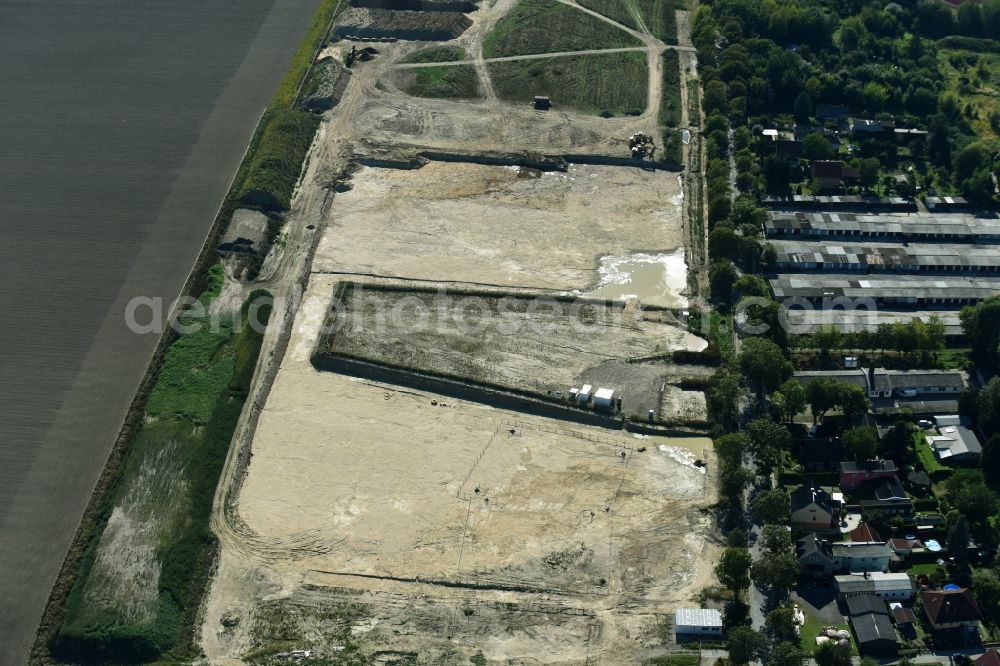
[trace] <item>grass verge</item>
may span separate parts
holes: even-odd
[[[536,94],[550,96],[554,106],[572,107],[595,114],[606,113],[614,115],[638,115],[646,106],[648,71],[645,52],[625,52],[627,53],[596,54],[524,61],[491,62],[487,65],[499,98],[517,102],[530,102]]]
[[[192,331],[180,336],[166,354],[161,373],[150,395],[149,405],[171,404],[177,389],[173,377],[185,374],[211,374],[213,381],[195,384],[191,389],[194,404],[208,406],[206,418],[195,410],[156,417],[147,409],[144,420],[131,445],[113,489],[102,501],[103,529],[96,530],[86,550],[75,585],[68,599],[64,623],[53,643],[53,653],[64,660],[76,662],[111,661],[129,663],[152,660],[166,653],[177,658],[192,657],[190,643],[181,639],[183,628],[192,626],[207,579],[216,539],[208,527],[214,494],[236,424],[243,407],[263,337],[261,327],[246,325],[251,302],[270,298],[265,292],[255,292],[237,315],[214,325],[209,314],[185,315],[180,322]],[[214,281],[199,302],[209,306],[219,291]],[[255,318],[265,324],[271,307],[265,303]]]
[[[642,46],[642,42],[620,29],[600,19],[553,0],[521,0],[494,28],[486,38],[484,45],[484,53],[487,58],[496,57],[570,51]]]

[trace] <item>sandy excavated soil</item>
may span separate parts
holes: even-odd
[[[349,643],[368,654],[380,650],[418,651],[422,656],[484,652],[491,660],[516,659],[518,663],[576,663],[606,653],[611,664],[615,648],[662,645],[662,626],[675,604],[690,599],[711,575],[710,517],[703,510],[715,499],[709,439],[644,438],[500,410],[313,370],[309,361],[336,278],[313,275],[288,349],[255,432],[252,459],[223,537],[224,552],[206,609],[203,644],[210,661],[220,664],[275,641],[275,622],[268,619],[278,602],[294,607],[295,628],[282,630],[321,651]],[[551,636],[539,628],[534,606],[543,602],[565,614]],[[371,628],[400,614],[405,605],[409,625],[403,635]],[[225,629],[220,621],[225,616],[242,618],[237,627]],[[708,473],[693,466],[695,457],[710,459]],[[324,623],[336,609],[341,623]]]
[[[317,355],[345,355],[389,365],[448,375],[522,391],[568,395],[570,384],[581,386],[584,372],[589,376],[604,364],[661,354],[686,347],[688,334],[680,328],[644,318],[636,308],[593,301],[552,299],[526,294],[519,298],[501,292],[451,293],[434,290],[413,290],[413,282],[399,283],[399,289],[377,289],[359,282],[338,291],[336,310],[326,324],[330,334],[323,336],[317,347]],[[617,362],[619,379],[631,389],[627,369],[639,367]],[[664,378],[668,367],[660,365]]]
[[[460,38],[480,76],[483,100],[428,100],[409,97],[393,87],[394,63],[418,44],[381,44],[374,61],[356,64],[341,103],[328,113],[285,232],[291,240],[266,263],[263,275],[290,281],[302,259],[306,227],[320,236],[304,301],[298,308],[286,351],[275,341],[261,363],[281,363],[271,385],[268,373],[249,403],[260,419],[246,418],[249,448],[233,450],[212,521],[222,547],[215,578],[203,610],[202,646],[207,664],[269,663],[267,655],[298,648],[311,649],[319,659],[358,657],[353,663],[480,663],[552,664],[633,663],[670,645],[673,608],[691,604],[710,579],[718,553],[709,508],[715,501],[715,463],[708,438],[650,438],[563,422],[315,370],[310,362],[337,282],[362,278],[429,286],[518,288],[583,295],[610,283],[617,293],[636,293],[643,302],[677,309],[686,306],[681,186],[678,174],[629,168],[572,166],[566,174],[437,162],[413,171],[363,168],[354,173],[349,192],[326,191],[352,156],[405,156],[429,147],[458,152],[586,153],[627,154],[626,138],[635,131],[655,132],[659,100],[658,82],[641,117],[605,119],[556,110],[545,113],[497,101],[480,51],[489,27],[515,3],[498,0],[469,15],[474,24]],[[697,397],[665,385],[662,367],[636,365],[633,373],[653,388],[650,409],[701,410]],[[692,345],[671,329],[664,344],[684,348]],[[639,341],[643,352],[658,349],[651,340]],[[707,471],[693,466],[696,457],[708,461]]]
[[[572,166],[568,172],[534,173],[514,168],[432,162],[416,171],[364,168],[352,177],[353,190],[336,196],[331,207],[326,230],[313,263],[314,272],[350,273],[423,280],[587,292],[600,284],[601,258],[642,253],[668,253],[683,246],[680,187],[677,174],[620,167]],[[685,305],[686,277],[683,270],[666,272],[660,293],[644,301],[671,308]]]

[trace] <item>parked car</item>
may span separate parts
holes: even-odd
[[[911,398],[917,396],[917,392],[916,389],[910,388],[902,388],[897,390],[897,395],[901,397]]]
[[[922,419],[917,421],[917,425],[924,430],[933,428],[934,424],[930,420]]]

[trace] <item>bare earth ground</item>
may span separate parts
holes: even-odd
[[[572,166],[568,172],[534,173],[532,178],[517,168],[447,163],[432,163],[415,171],[363,168],[351,179],[352,191],[337,195],[332,204],[328,226],[314,259],[313,272],[338,272],[445,282],[586,291],[599,286],[601,258],[644,252],[670,252],[683,245],[680,187],[676,173],[604,166]],[[683,270],[672,272],[659,297],[647,299],[648,303],[669,307],[683,306],[686,277]]]
[[[253,631],[255,613],[267,613],[266,600],[298,601],[305,585],[348,587],[363,594],[366,607],[351,624],[363,627],[395,613],[392,591],[448,607],[500,599],[516,604],[484,628],[472,620],[452,627],[449,613],[401,639],[395,633],[363,631],[352,639],[366,650],[415,650],[428,659],[458,649],[466,658],[481,649],[490,661],[512,659],[520,663],[578,663],[588,656],[601,656],[601,663],[616,663],[615,650],[659,647],[663,642],[662,625],[675,605],[691,599],[709,579],[715,546],[707,539],[711,520],[703,511],[714,499],[713,459],[706,474],[692,465],[695,458],[710,459],[710,440],[647,438],[560,422],[361,381],[314,370],[309,362],[334,278],[313,276],[290,345],[256,429],[252,458],[237,504],[222,532],[224,551],[204,616],[203,648],[212,663],[224,663],[266,643],[266,625]],[[535,631],[516,605],[544,603],[575,609],[590,620],[566,620],[565,635]],[[226,613],[242,618],[235,628],[225,629],[220,622]],[[299,610],[305,624],[322,624]],[[524,626],[507,634],[504,623]]]
[[[357,64],[340,104],[326,115],[288,221],[258,284],[277,294],[280,326],[268,330],[254,383],[218,493],[213,527],[223,543],[216,573],[203,609],[202,644],[207,664],[265,663],[274,652],[306,647],[330,662],[363,654],[355,663],[388,663],[412,657],[418,663],[466,664],[479,655],[488,663],[544,664],[635,663],[670,646],[673,608],[691,604],[710,580],[718,552],[708,508],[715,502],[715,463],[708,438],[642,437],[522,414],[314,370],[310,362],[337,281],[368,275],[420,284],[489,285],[584,293],[600,286],[610,264],[643,263],[633,255],[659,253],[684,261],[683,199],[677,174],[629,168],[573,167],[566,173],[546,174],[499,167],[435,163],[413,171],[362,168],[349,182],[353,189],[334,195],[329,188],[354,156],[400,156],[424,149],[536,153],[589,152],[623,156],[630,133],[657,129],[663,44],[636,32],[649,49],[650,95],[641,116],[605,119],[565,110],[541,113],[497,100],[482,53],[482,40],[514,0],[499,0],[470,15],[473,24],[456,43],[465,48],[479,75],[483,100],[440,100],[409,97],[394,87],[396,61],[422,44],[380,43],[375,61]],[[649,301],[673,308],[685,305],[684,282],[667,269]],[[667,386],[656,407],[699,412],[704,398]],[[306,276],[309,284],[300,303],[297,281]],[[696,457],[708,461],[707,471],[693,466]]]

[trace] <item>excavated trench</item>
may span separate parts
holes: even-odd
[[[452,12],[467,13],[477,10],[477,3],[461,0],[351,0],[350,7],[410,11],[435,12]]]
[[[334,32],[337,37],[345,39],[391,39],[425,41],[446,41],[457,38],[472,25],[472,21],[464,13],[454,10],[436,11],[404,10],[351,6],[336,19]]]

